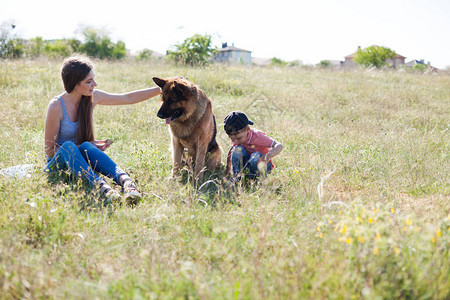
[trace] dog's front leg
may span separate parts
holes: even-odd
[[[203,145],[206,143],[200,143],[199,147],[197,149],[195,161],[195,167],[194,174],[196,178],[201,179],[203,176],[204,169],[206,156],[207,149],[208,148]]]
[[[181,144],[178,138],[174,137],[172,137],[173,159],[173,165],[172,176],[175,177],[179,174],[180,169],[182,161],[184,148]]]

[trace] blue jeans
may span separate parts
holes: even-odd
[[[231,161],[233,173],[234,177],[238,177],[241,172],[248,178],[254,179],[260,175],[260,171],[258,169],[257,163],[262,154],[258,152],[255,152],[250,155],[246,149],[243,146],[240,145],[233,147],[231,154]],[[265,176],[272,170],[272,166],[270,163],[266,165]]]
[[[111,178],[117,183],[119,184],[119,175],[127,174],[111,160],[103,151],[99,150],[96,146],[89,142],[85,142],[77,147],[72,141],[65,141],[52,158],[48,158],[47,163],[44,168],[44,171],[52,173],[68,169],[73,176],[78,176],[89,182],[92,185],[100,178],[95,172],[102,174]]]

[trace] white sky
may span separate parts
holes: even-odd
[[[222,42],[251,51],[253,57],[271,58],[276,57],[285,60],[300,60],[306,63],[317,63],[322,59],[344,60],[344,56],[355,52],[358,46],[364,48],[374,44],[389,47],[405,57],[407,61],[414,59],[424,59],[440,69],[450,66],[450,0],[444,0],[289,0],[225,0],[221,1],[207,0],[163,0],[157,1],[135,0],[116,1],[112,0],[81,0],[75,1],[53,0],[0,0],[0,22],[14,20],[16,25],[15,34],[26,39],[40,36],[45,39],[68,38],[82,38],[77,31],[83,24],[107,30],[113,41],[123,40],[129,50],[136,51],[146,48],[162,53],[171,47],[196,33],[213,35],[215,46],[220,47]]]

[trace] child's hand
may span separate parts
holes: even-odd
[[[265,165],[263,166],[266,166],[270,161],[270,160],[281,152],[283,148],[283,145],[280,143],[276,141],[275,141],[273,146],[271,150],[266,154],[261,156],[258,161],[258,169],[260,163],[264,163]]]
[[[261,164],[267,165],[269,163],[270,159],[268,159],[268,155],[266,154],[267,155],[263,155],[258,159],[257,164],[259,166]]]
[[[104,140],[92,141],[91,143],[95,145],[99,150],[104,151],[108,148],[110,147],[110,145],[114,142],[110,139],[108,139]]]

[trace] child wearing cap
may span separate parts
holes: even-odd
[[[273,168],[272,158],[280,153],[283,148],[282,144],[266,135],[265,133],[249,126],[254,124],[243,112],[237,111],[233,111],[226,116],[224,120],[224,127],[225,131],[231,140],[232,144],[228,153],[227,158],[226,175],[232,168],[233,175],[233,179],[239,180],[241,174],[245,174],[249,178],[254,179],[262,174],[267,175]]]

